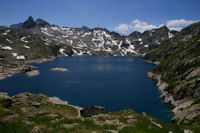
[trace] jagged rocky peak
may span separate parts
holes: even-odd
[[[46,26],[50,26],[50,24],[46,21],[40,18],[39,17],[36,21],[37,26],[45,27]]]
[[[162,30],[169,31],[168,27],[167,26],[163,26],[157,29],[158,30]]]
[[[40,18],[38,18],[35,22],[32,16],[29,16],[28,20],[27,20],[23,23],[22,28],[24,28],[28,29],[33,28],[37,26],[40,27],[51,26],[49,23],[44,20]]]
[[[170,31],[166,26],[162,26],[164,27],[161,27],[157,29],[156,30],[157,33],[160,34],[168,34],[169,30]]]
[[[28,20],[27,20],[23,23],[22,28],[28,28],[26,29],[32,28],[36,26],[36,22],[34,20],[32,16],[29,16]]]

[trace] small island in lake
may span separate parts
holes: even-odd
[[[39,71],[37,70],[31,70],[33,71],[26,72],[26,75],[30,77],[39,75]]]
[[[61,68],[55,67],[57,68],[51,68],[51,71],[58,71],[65,72],[69,70],[66,68]]]

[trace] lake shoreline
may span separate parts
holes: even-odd
[[[0,73],[0,80],[7,79],[5,78],[11,77],[17,74],[19,74],[25,72],[30,72],[34,69],[32,69],[32,65],[30,64],[35,63],[41,63],[55,60],[57,58],[62,56],[54,57],[53,56],[49,58],[45,58],[33,60],[29,60],[25,61],[21,64],[22,66],[14,68],[9,68],[5,70],[4,69],[2,73]]]
[[[160,74],[154,73],[149,71],[148,73],[147,71],[147,77],[154,79],[158,81],[157,86],[160,91],[161,91],[161,95],[160,96],[163,100],[164,103],[169,104],[173,106],[171,110],[173,113],[173,118],[171,120],[172,122],[175,121],[179,120],[181,116],[182,112],[182,110],[183,110],[189,107],[194,103],[192,99],[185,98],[182,100],[175,100],[172,94],[165,90],[169,85],[169,84],[162,80],[162,75]],[[154,64],[158,64],[160,63],[155,63],[154,61]],[[150,62],[152,61],[148,61],[146,62]]]

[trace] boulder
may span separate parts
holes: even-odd
[[[12,99],[9,97],[7,93],[0,92],[0,104],[2,104],[2,106],[6,108],[10,107],[12,103]]]
[[[80,111],[81,115],[81,116],[86,117],[90,117],[94,115],[102,114],[103,113],[107,113],[107,111],[104,107],[98,106],[90,106],[92,107],[85,108]]]

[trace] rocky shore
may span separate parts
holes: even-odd
[[[49,61],[53,61],[56,57],[52,57],[54,56],[50,57],[47,59],[45,58],[33,60],[28,60],[21,62],[16,62],[15,67],[11,66],[9,66],[5,68],[5,66],[0,66],[0,80],[13,76],[13,75],[21,73],[26,72],[27,76],[37,76],[39,73],[34,66],[30,65],[32,63],[40,63]]]
[[[198,104],[194,106],[192,106],[194,102],[194,100],[193,99],[185,98],[181,100],[176,100],[174,99],[172,94],[165,90],[168,86],[169,84],[165,82],[161,79],[162,75],[151,72],[148,72],[147,75],[150,78],[156,79],[158,81],[157,85],[162,94],[161,93],[161,98],[163,98],[165,104],[166,103],[173,105],[172,113],[173,111],[174,115],[174,118],[173,116],[172,121],[176,122],[180,124],[182,123],[187,124],[191,121],[195,119],[195,117],[199,115],[200,114],[199,109],[200,111],[200,106]]]
[[[39,71],[37,70],[31,70],[33,71],[26,72],[26,75],[30,77],[39,75]]]

